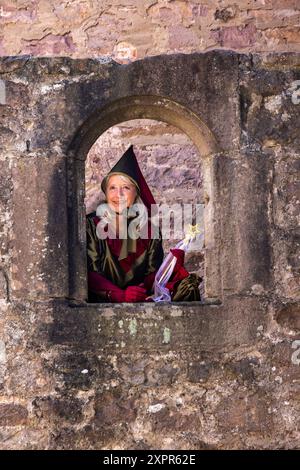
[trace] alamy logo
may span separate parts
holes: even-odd
[[[204,204],[175,204],[171,205],[163,204],[152,204],[149,215],[145,205],[136,203],[129,208],[125,207],[120,211],[118,227],[118,238],[117,236],[117,217],[115,211],[106,203],[102,203],[97,207],[96,214],[101,219],[97,225],[96,232],[99,239],[104,239],[109,238],[113,239],[117,238],[125,239],[129,237],[133,239],[142,238],[142,239],[155,238],[160,238],[160,233],[164,240],[172,240],[187,238],[191,238],[189,247],[189,251],[195,251],[203,249],[204,241]],[[148,222],[151,222],[149,230]],[[160,226],[161,232],[159,231]]]
[[[292,348],[295,349],[297,350],[292,354],[291,358],[291,362],[295,365],[300,365],[300,340],[296,340],[292,342]]]
[[[293,81],[289,89],[289,90],[291,93],[291,99],[293,104],[300,104],[300,80],[296,80],[294,81]]]

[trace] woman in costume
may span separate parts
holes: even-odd
[[[88,302],[141,302],[151,300],[155,276],[164,259],[161,231],[159,229],[154,236],[150,219],[151,205],[156,204],[153,196],[142,174],[131,145],[103,180],[101,184],[101,188],[105,195],[105,205],[98,206],[97,211],[87,215],[87,260],[88,282]],[[171,249],[172,253],[177,259],[173,272],[166,286],[170,293],[171,301],[183,301],[200,300],[199,284],[202,279],[194,273],[189,274],[184,267],[184,251],[179,249]],[[138,236],[142,228],[146,228],[147,238]],[[132,226],[136,229],[131,231]],[[138,211],[133,209],[139,207]]]

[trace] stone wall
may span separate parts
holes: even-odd
[[[191,1],[175,0],[108,0],[98,1],[92,0],[72,1],[60,0],[35,0],[30,2],[3,0],[0,7],[0,55],[29,54],[43,56],[54,56],[90,57],[107,56],[123,63],[156,54],[182,52],[186,53],[204,51],[216,48],[231,49],[246,52],[279,51],[300,51],[299,4],[298,0],[240,0],[236,2],[228,0],[195,0]]]
[[[299,20],[300,16],[299,3],[295,0],[281,2],[277,0],[245,0],[233,3],[228,0],[198,1],[166,0],[106,1],[49,1],[37,0],[29,2],[18,1],[2,1],[0,9],[0,56],[27,54],[39,56],[102,57],[112,58],[119,63],[128,63],[148,56],[178,52],[187,53],[211,50],[216,48],[255,52],[262,51],[299,51],[300,37]],[[102,176],[101,172],[95,175],[95,166],[91,161],[102,157],[103,141],[105,137],[105,146],[116,161],[121,144],[124,138],[124,147],[129,146],[129,141],[140,144],[140,160],[147,159],[146,173],[150,183],[167,162],[171,161],[175,152],[186,156],[184,160],[192,163],[195,158],[194,150],[183,145],[181,135],[177,140],[178,130],[172,131],[172,142],[177,148],[166,144],[168,129],[157,121],[151,132],[156,138],[155,147],[155,163],[149,155],[149,135],[142,122],[134,125],[126,134],[119,126],[108,132],[90,152],[97,152],[97,156],[87,159],[87,175],[86,186],[88,211],[100,196],[93,183]],[[197,271],[201,276],[203,271],[203,254],[199,259],[187,258],[187,266],[190,271]],[[188,179],[189,175],[183,176],[182,168],[180,184],[183,192],[192,181],[194,186],[198,187],[199,179]],[[169,186],[176,173],[169,171],[165,173],[164,184]],[[158,165],[156,160],[164,154],[164,160]],[[158,195],[161,202],[164,197],[161,190]],[[166,251],[171,247],[166,242]],[[190,186],[188,191],[193,196]]]
[[[0,283],[1,305],[0,328],[0,448],[155,449],[299,448],[299,299],[299,131],[299,54],[238,54],[231,51],[211,51],[207,53],[163,55],[121,65],[111,61],[59,58],[3,58],[0,62],[1,79],[5,89],[5,100],[1,101],[0,170]],[[179,129],[191,139],[200,157],[205,205],[205,303],[102,305],[86,303],[84,183],[85,159],[91,147],[107,129],[133,119],[148,119],[165,122]]]

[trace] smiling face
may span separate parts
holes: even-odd
[[[136,187],[129,179],[124,176],[120,175],[113,175],[109,177],[106,188],[106,196],[107,202],[112,209],[116,212],[121,213],[124,208],[129,207],[133,204],[135,200],[137,195],[137,191]]]

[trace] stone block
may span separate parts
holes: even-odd
[[[276,232],[273,242],[274,265],[275,267],[274,274],[274,278],[276,286],[275,288],[278,295],[289,299],[300,300],[300,268],[299,264],[300,242],[298,231],[291,230],[290,232],[282,231]]]
[[[298,94],[297,87],[300,77],[299,71],[291,65],[289,71],[283,70],[283,67],[274,70],[270,68],[256,69],[252,66],[247,66],[247,57],[241,63],[240,67],[241,71],[240,80],[240,101],[242,136],[242,145],[250,147],[254,149],[270,145],[271,140],[273,145],[278,145],[297,152],[299,148],[299,135],[298,131],[300,119]]]
[[[300,157],[296,155],[294,156],[282,156],[282,158],[275,163],[274,174],[273,192],[274,196],[274,222],[279,227],[286,230],[296,229],[300,223],[300,183],[299,179],[300,169]]]
[[[48,421],[56,420],[61,427],[62,422],[66,422],[70,424],[75,424],[81,422],[83,418],[82,407],[83,409],[83,402],[75,397],[68,395],[70,396],[61,397],[49,396],[36,398],[33,402],[33,412],[38,418],[43,420]]]
[[[230,428],[236,432],[253,433],[257,432],[262,434],[271,432],[272,427],[272,418],[268,413],[268,406],[269,408],[268,398],[264,397],[257,393],[250,396],[246,396],[241,393],[238,393],[233,396],[223,399],[217,408],[216,415],[221,429],[229,429]]]
[[[217,200],[221,238],[220,243],[220,250],[223,284],[224,291],[233,292],[250,289],[255,285],[262,285],[265,290],[272,288],[271,255],[271,245],[268,209],[269,193],[271,189],[272,164],[260,153],[249,153],[240,154],[237,158],[230,158],[225,155],[219,155],[216,160],[215,171],[218,190]]]
[[[33,158],[19,158],[14,161],[12,172],[13,176],[13,226],[14,238],[12,242],[11,293],[13,298],[30,298],[63,297],[68,295],[68,265],[66,199],[66,186],[65,160],[43,156]]]
[[[97,426],[104,427],[110,427],[116,425],[121,422],[129,423],[135,420],[137,415],[136,410],[134,404],[134,399],[124,396],[121,391],[117,390],[111,391],[106,391],[100,394],[97,394],[95,402],[95,422]]]
[[[287,328],[294,330],[300,330],[300,303],[296,302],[297,303],[289,303],[278,308],[276,312],[276,321],[281,325]]]
[[[209,378],[212,371],[213,365],[212,363],[205,363],[199,362],[197,363],[192,363],[189,365],[188,372],[188,380],[194,383],[202,382],[206,382]]]
[[[27,409],[21,405],[11,403],[7,404],[0,403],[0,426],[15,426],[24,425],[27,423],[28,413]]]
[[[195,413],[188,414],[188,413],[185,414],[178,410],[170,408],[165,406],[162,409],[155,413],[152,413],[150,421],[151,422],[152,432],[157,433],[170,433],[171,431],[176,432],[200,432],[201,426],[201,419],[199,415]]]
[[[241,26],[232,26],[222,27],[215,29],[211,30],[211,36],[216,40],[217,44],[223,47],[230,49],[243,49],[253,45],[258,41],[259,37],[259,33],[256,27],[253,23],[249,23]],[[223,15],[224,18],[224,12]]]

